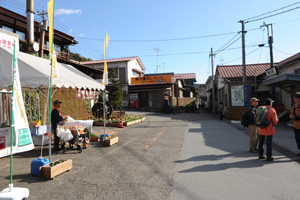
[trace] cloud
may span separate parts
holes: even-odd
[[[70,29],[69,32],[69,34],[71,34],[73,30],[74,29]]]
[[[78,38],[83,37],[86,35],[82,33],[81,34],[74,36]]]
[[[75,14],[82,13],[82,10],[80,9],[75,10],[71,9],[59,9],[55,10],[55,15],[66,15]]]

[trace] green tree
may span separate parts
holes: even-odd
[[[123,93],[122,86],[120,84],[119,80],[116,79],[116,74],[114,69],[112,72],[112,75],[110,79],[110,82],[112,82],[112,86],[110,87],[109,98],[109,102],[114,108],[115,110],[118,106],[119,108],[123,106]]]
[[[70,52],[70,58],[77,61],[81,62],[86,61],[92,61],[92,59],[88,58],[86,58],[77,53],[74,53]]]

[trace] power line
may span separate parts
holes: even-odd
[[[215,55],[223,51],[227,48],[233,44],[243,36],[241,36],[235,40],[227,46],[215,53]]]
[[[273,49],[274,49],[279,52],[287,55],[293,55],[295,54],[286,53],[279,50],[275,48],[274,47],[273,45]]]
[[[239,33],[238,32],[235,36],[226,43],[221,47],[217,50],[215,52],[217,55],[217,52],[225,46],[235,38]]]
[[[243,57],[240,57],[236,59],[228,62],[222,64],[225,64],[233,62],[242,58]],[[258,47],[258,48],[254,50],[247,54],[245,55],[247,56],[259,49],[261,47]]]
[[[284,11],[279,13],[273,14],[268,16],[253,20],[248,21],[244,22],[246,23],[252,22],[264,19],[275,16],[288,12],[289,12],[296,9],[300,8],[300,6],[293,8],[289,10]]]
[[[283,7],[269,12],[259,15],[255,16],[256,17],[253,17],[243,20],[244,21],[252,19],[266,15],[271,13],[274,12],[287,8],[300,3],[300,2],[296,2],[296,3]]]
[[[214,37],[219,36],[233,34],[238,32],[236,31],[237,32],[232,32],[219,34],[209,35],[201,36],[191,37],[181,38],[165,39],[151,40],[153,39],[145,40],[111,40],[109,41],[116,42],[158,42],[167,41],[184,40],[197,39],[201,38]],[[92,38],[81,37],[82,39],[97,40],[104,41],[104,39],[100,39]]]

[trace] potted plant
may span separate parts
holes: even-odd
[[[103,143],[101,143],[105,146],[112,146],[113,144],[117,144],[118,142],[118,137],[112,134],[112,135],[109,136],[104,139],[103,138]]]
[[[97,126],[104,126],[104,119],[102,118],[98,119],[97,118],[94,122],[94,125]],[[107,120],[105,120],[107,126],[108,123]]]
[[[46,165],[40,167],[39,171],[40,177],[48,179],[52,179],[56,176],[66,171],[69,171],[72,167],[72,160],[68,160],[60,159],[61,160],[57,160]]]
[[[98,142],[98,135],[96,135],[93,133],[91,133],[90,143],[91,142]]]
[[[120,123],[120,119],[116,118],[113,119],[112,119],[108,122],[108,126],[118,127]]]

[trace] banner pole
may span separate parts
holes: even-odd
[[[13,163],[13,139],[14,123],[13,117],[14,103],[14,88],[15,72],[16,55],[16,50],[15,46],[17,45],[14,45],[13,61],[12,78],[12,94],[11,111],[11,147],[10,154],[11,152],[10,159],[10,185],[12,185],[12,179]],[[16,44],[15,40],[14,43],[15,44]]]

